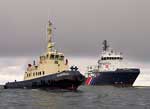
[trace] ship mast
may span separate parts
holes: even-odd
[[[103,45],[103,51],[107,51],[109,46],[107,43],[107,40],[104,40]]]
[[[52,24],[49,20],[48,22],[47,33],[48,41],[47,48],[47,52],[49,52],[53,51],[54,43],[52,41]]]

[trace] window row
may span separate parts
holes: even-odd
[[[56,55],[52,54],[51,55],[47,54],[46,56],[40,56],[40,59],[50,59],[54,60],[52,59],[60,60],[64,60],[64,56],[60,55]]]
[[[45,74],[44,70],[43,72],[36,72],[27,74],[27,78],[28,77],[34,76],[45,75]]]
[[[102,57],[101,60],[122,60],[124,58],[120,57]]]

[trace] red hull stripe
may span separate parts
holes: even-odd
[[[90,85],[91,81],[92,81],[92,77],[88,77],[86,81],[86,85]]]

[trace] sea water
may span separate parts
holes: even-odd
[[[0,109],[150,109],[150,87],[123,87],[103,86],[80,86],[77,91],[54,90],[50,91],[50,90],[30,89],[0,89]]]

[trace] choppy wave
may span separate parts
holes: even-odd
[[[111,86],[81,86],[78,91],[74,92],[64,91],[55,91],[43,90],[39,90],[15,89],[0,89],[0,108],[15,109],[66,109],[94,109],[121,109],[119,108],[127,109],[131,109],[129,108],[136,109],[143,109],[150,108],[150,95],[149,93],[150,87],[141,87],[119,88]]]

